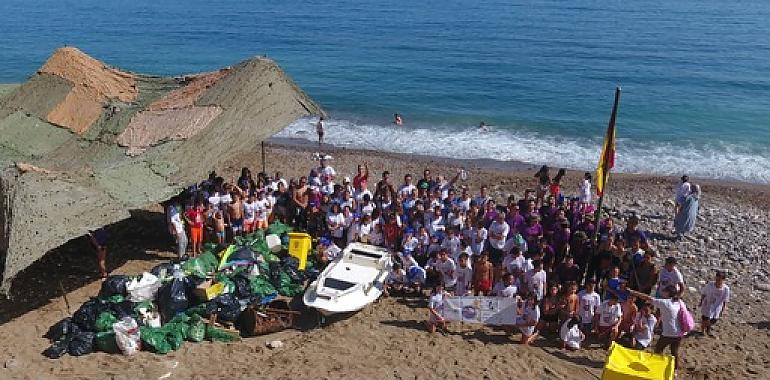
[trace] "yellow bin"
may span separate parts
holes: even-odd
[[[299,265],[297,269],[304,270],[306,266],[307,258],[309,252],[311,248],[311,236],[306,233],[288,233],[289,239],[289,255],[296,257],[299,261]]]

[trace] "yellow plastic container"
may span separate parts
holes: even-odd
[[[604,380],[674,380],[674,360],[673,356],[655,354],[643,351],[635,350],[626,348],[613,342],[610,349],[601,379]]]
[[[196,296],[205,301],[209,301],[214,298],[220,294],[224,291],[225,287],[224,283],[217,283],[212,285],[210,280],[203,283],[196,288],[194,292]]]
[[[298,269],[304,270],[306,266],[308,254],[311,248],[311,236],[306,233],[295,233],[291,232],[293,233],[288,233],[289,239],[289,255],[294,257],[298,259],[299,263]]]

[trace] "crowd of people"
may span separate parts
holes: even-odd
[[[535,175],[532,188],[499,200],[484,185],[474,190],[462,184],[463,171],[444,177],[425,169],[417,181],[410,173],[397,182],[384,170],[376,181],[365,162],[352,178],[338,174],[323,155],[307,176],[288,179],[279,172],[272,176],[261,172],[255,178],[246,167],[236,181],[228,182],[214,173],[171,203],[168,214],[170,231],[177,239],[179,256],[199,254],[203,241],[222,243],[239,235],[266,228],[270,221],[280,221],[307,232],[318,241],[317,259],[323,263],[333,260],[351,241],[388,247],[393,253],[394,263],[385,294],[421,293],[430,288],[428,328],[432,331],[447,324],[440,313],[447,296],[475,295],[516,298],[519,308],[516,327],[521,331],[521,343],[528,344],[544,333],[556,335],[565,349],[579,349],[588,335],[606,344],[616,340],[641,349],[650,346],[656,326],[663,329],[654,350],[661,353],[667,346],[678,359],[683,327],[679,310],[685,306],[679,297],[688,289],[674,257],[666,258],[662,268],[656,264],[658,256],[637,216],[631,216],[619,227],[611,217],[595,218],[590,173],[573,186],[563,186],[565,172],[562,168],[553,176],[545,165]],[[703,334],[711,334],[711,327],[724,312],[729,295],[725,272],[718,272],[715,281],[705,286],[701,302]],[[690,188],[678,202],[677,214],[686,209],[694,193]]]

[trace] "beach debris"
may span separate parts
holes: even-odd
[[[282,341],[278,340],[272,340],[274,341],[270,341],[266,342],[266,346],[271,349],[278,349],[283,348],[284,345]]]
[[[755,283],[755,288],[758,290],[766,292],[770,292],[770,283],[757,283],[756,285]]]

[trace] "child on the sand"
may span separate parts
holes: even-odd
[[[643,350],[649,346],[653,338],[653,331],[656,324],[657,320],[652,312],[650,304],[645,302],[640,309],[638,314],[635,319],[633,327],[633,338],[632,342],[635,349]]]
[[[601,302],[599,294],[594,291],[595,283],[594,279],[588,279],[586,282],[586,287],[578,293],[578,304],[579,312],[582,322],[582,328],[584,332],[591,332],[593,327],[592,322],[597,309]]]
[[[233,237],[240,235],[242,230],[243,224],[243,207],[240,196],[237,192],[232,195],[232,202],[228,205],[227,210],[229,218],[228,217],[229,222],[232,232]]]
[[[726,305],[730,297],[730,289],[724,282],[727,274],[723,271],[716,271],[715,282],[706,284],[702,291],[702,295],[700,303],[701,309],[702,319],[701,323],[702,333],[709,336],[713,336],[711,332],[711,328],[718,320],[722,315],[726,309]]]
[[[614,294],[610,294],[607,299],[600,305],[597,313],[594,318],[594,326],[596,326],[597,338],[602,339],[600,338],[606,337],[605,346],[609,347],[610,343],[618,338],[619,331],[619,327],[622,317],[622,310],[621,306],[618,302],[617,298]]]
[[[394,263],[386,281],[386,287],[383,295],[387,297],[394,292],[401,292],[404,288],[407,279],[406,274],[400,263]]]
[[[224,244],[226,235],[226,224],[221,211],[216,211],[214,215],[214,228],[216,236],[217,242],[219,244]]]
[[[196,201],[193,207],[187,210],[184,215],[185,221],[190,227],[190,238],[192,245],[192,257],[196,256],[201,250],[203,239],[203,229],[204,223],[203,206],[200,201]]]
[[[465,296],[470,294],[473,274],[473,271],[469,265],[468,257],[469,258],[467,253],[463,253],[459,255],[458,267],[455,272],[456,281],[456,285],[455,296]]]
[[[442,316],[444,305],[444,300],[447,295],[444,289],[443,281],[439,280],[431,294],[428,305],[429,315],[426,325],[429,332],[434,333],[437,327],[441,327],[442,329],[446,329],[446,321]]]
[[[487,296],[492,289],[492,282],[494,273],[494,267],[488,260],[488,256],[486,252],[483,252],[479,257],[474,266],[473,273],[473,283],[474,295],[478,296],[480,294]]]
[[[574,316],[565,320],[560,329],[561,349],[578,350],[581,344],[585,339],[585,335],[580,329],[580,317]]]
[[[536,328],[540,318],[540,312],[537,297],[530,292],[526,298],[526,302],[519,301],[518,306],[520,310],[520,317],[515,326],[518,327],[521,333],[521,338],[520,343],[524,345],[528,345],[536,339],[538,335]]]

